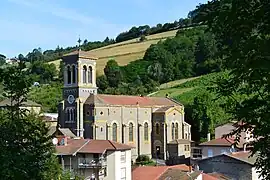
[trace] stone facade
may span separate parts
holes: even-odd
[[[87,57],[83,51],[78,51],[77,53],[73,53],[64,57],[63,60],[65,68],[63,95],[63,101],[59,104],[58,119],[60,127],[65,128],[69,128],[78,136],[93,139],[100,139],[111,140],[137,147],[132,150],[132,159],[134,159],[139,155],[143,154],[151,157],[156,155],[160,158],[166,159],[167,151],[167,144],[172,141],[178,139],[182,139],[191,140],[190,127],[184,120],[184,106],[168,98],[155,98],[136,96],[124,96],[102,95],[97,94],[96,79],[96,65],[95,58]],[[179,154],[190,154],[187,152],[182,152]]]

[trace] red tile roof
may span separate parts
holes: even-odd
[[[169,169],[174,169],[181,170],[186,172],[189,171],[189,167],[187,165],[183,164],[179,165],[171,166],[142,166],[135,168],[132,172],[132,180],[155,180],[157,179]]]
[[[202,180],[219,180],[219,178],[212,176],[208,174],[202,173]]]
[[[214,139],[206,142],[201,143],[200,146],[226,146],[230,147],[234,142],[235,141],[231,138],[216,138],[218,139]]]
[[[56,153],[59,155],[70,155],[76,153],[98,153],[100,154],[108,150],[116,150],[114,151],[121,150],[127,150],[132,148],[132,147],[125,144],[122,144],[108,140],[104,140],[76,139],[68,139],[67,144],[68,145],[56,146]]]
[[[149,106],[178,106],[181,104],[176,102],[175,101],[168,98],[159,97],[135,96],[117,95],[111,95],[100,94],[96,95],[92,95],[95,96],[99,103],[113,105],[130,105]]]
[[[161,176],[168,168],[168,166],[142,166],[137,168],[132,171],[132,180],[155,180]]]

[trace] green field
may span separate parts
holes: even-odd
[[[180,102],[184,104],[189,104],[193,102],[194,97],[198,96],[206,91],[207,87],[211,87],[215,85],[214,83],[219,77],[223,76],[228,72],[221,72],[217,73],[213,73],[197,77],[195,77],[173,81],[163,84],[160,85],[160,90],[151,94],[151,96],[164,97],[169,94],[169,97],[173,98]]]
[[[126,65],[129,63],[136,60],[143,58],[144,55],[146,51],[150,46],[151,44],[155,44],[159,42],[161,40],[165,40],[166,38],[173,37],[175,36],[178,30],[174,30],[166,32],[165,32],[152,35],[146,36],[147,40],[142,42],[139,41],[139,38],[134,39],[114,44],[99,48],[89,51],[92,55],[99,58],[97,61],[97,73],[98,75],[103,74],[103,70],[106,64],[109,59],[115,59],[121,67],[122,66]],[[60,60],[55,60],[48,63],[54,63],[58,69],[60,62]]]

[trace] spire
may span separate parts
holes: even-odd
[[[78,50],[80,51],[81,50],[80,45],[81,47],[81,40],[79,35],[79,38],[77,42],[78,42]]]

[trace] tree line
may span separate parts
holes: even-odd
[[[126,66],[120,67],[114,59],[109,60],[104,70],[104,75],[97,78],[97,83],[100,93],[143,95],[155,91],[157,86],[160,84],[179,79],[202,75],[214,72],[218,72],[222,70],[222,64],[220,59],[216,55],[220,47],[216,41],[214,35],[205,31],[206,27],[196,27],[188,29],[182,29],[178,31],[176,37],[165,40],[150,46],[142,59],[132,62]]]

